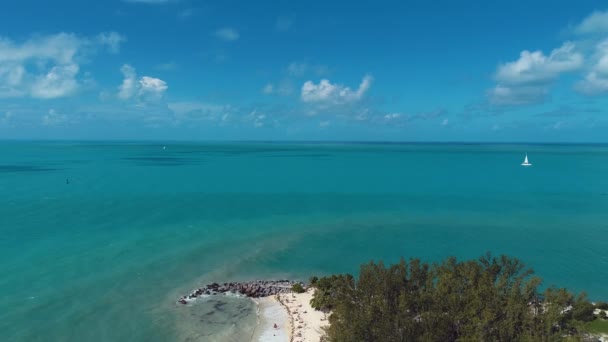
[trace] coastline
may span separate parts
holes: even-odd
[[[270,297],[258,298],[251,298],[256,304],[258,308],[257,310],[258,322],[255,330],[252,335],[251,341],[269,341],[284,342],[292,340],[292,320],[288,313],[280,302],[274,295]],[[274,328],[275,323],[279,328]]]
[[[327,314],[321,311],[314,310],[310,305],[310,301],[314,293],[314,289],[310,288],[305,293],[296,293],[292,292],[280,294],[274,296],[259,298],[251,298],[257,305],[258,324],[252,335],[251,341],[301,342],[308,341],[321,341],[324,331],[324,327],[328,325]],[[277,328],[273,327],[276,323]]]

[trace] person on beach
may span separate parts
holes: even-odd
[[[275,328],[273,329],[278,329],[278,326],[275,322],[273,327]]]

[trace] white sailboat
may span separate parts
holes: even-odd
[[[527,153],[526,153],[524,161],[521,165],[524,166],[530,166],[533,164],[529,163]]]

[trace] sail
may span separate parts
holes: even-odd
[[[527,155],[526,155],[524,160],[524,164],[529,164]]]

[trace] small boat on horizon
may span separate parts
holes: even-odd
[[[529,163],[527,153],[526,153],[524,161],[521,165],[524,166],[530,166],[533,164]]]

